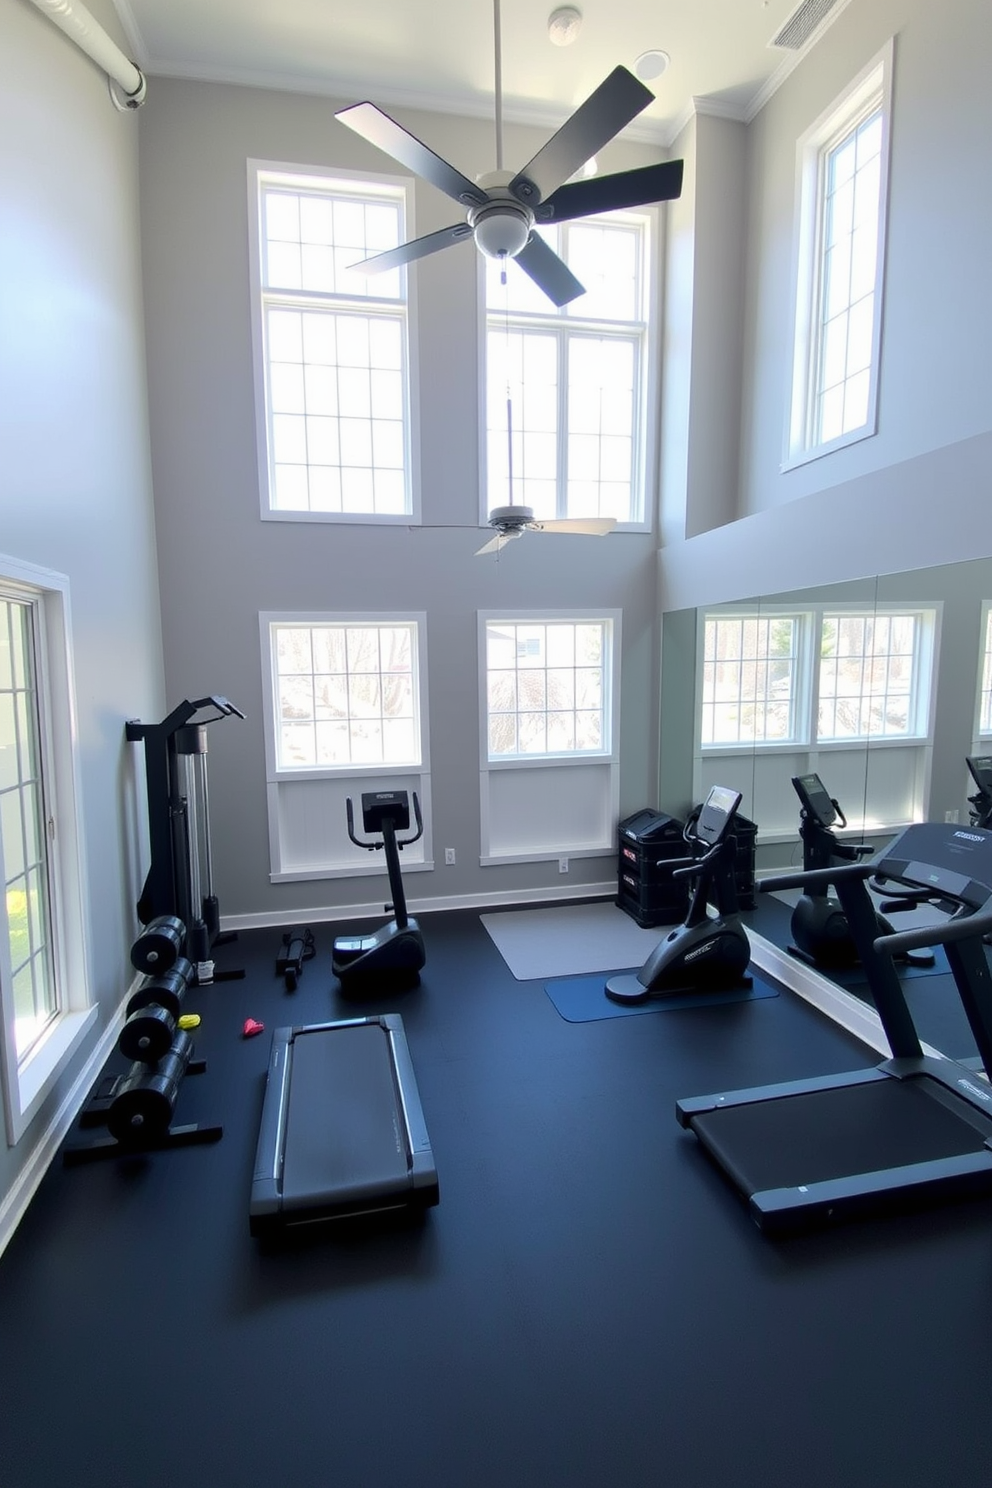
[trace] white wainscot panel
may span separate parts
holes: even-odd
[[[272,873],[283,875],[354,872],[359,873],[385,872],[382,850],[370,852],[353,846],[347,835],[346,800],[352,799],[356,836],[363,838],[361,794],[381,789],[417,791],[425,823],[425,834],[417,843],[403,850],[402,866],[424,863],[429,834],[429,789],[426,779],[418,773],[383,778],[282,781],[269,784]],[[401,839],[416,830],[411,800],[411,832],[400,832]]]
[[[574,766],[509,769],[484,772],[481,786],[487,797],[488,843],[484,843],[483,855],[492,858],[562,855],[584,851],[609,851],[615,844],[615,814],[613,769],[609,761]]]

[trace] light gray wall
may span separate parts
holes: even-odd
[[[0,0],[0,423],[0,553],[69,575],[89,920],[89,981],[105,1027],[130,982],[129,947],[137,927],[134,905],[140,885],[141,829],[134,779],[133,747],[124,743],[127,717],[159,712],[164,695],[148,445],[139,259],[136,118],[112,108],[105,78],[47,19],[22,0]],[[97,1037],[96,1031],[14,1152],[0,1144],[0,1200],[13,1186]],[[109,0],[91,0],[94,16],[122,42]]]
[[[638,809],[652,794],[657,750],[654,538],[643,534],[612,534],[606,539],[525,537],[493,560],[472,557],[479,545],[479,260],[468,244],[424,261],[410,273],[417,325],[423,530],[265,522],[259,516],[248,287],[248,159],[398,173],[392,162],[333,120],[333,100],[156,78],[141,117],[141,191],[152,440],[169,704],[215,691],[228,695],[248,716],[245,723],[225,722],[210,731],[210,790],[216,886],[223,914],[280,915],[377,899],[367,879],[269,884],[258,616],[261,609],[426,610],[428,619],[429,712],[435,844],[455,846],[458,866],[415,876],[407,893],[413,899],[601,883],[615,874],[614,859],[573,859],[567,881],[552,863],[480,868],[476,611],[488,607],[620,607],[623,611],[622,700],[622,809]],[[493,126],[476,120],[402,112],[402,122],[469,175],[492,166]],[[415,235],[458,221],[458,208],[430,186],[417,185]],[[600,160],[603,171],[627,168],[659,158],[648,147],[615,144]],[[505,158],[523,163],[547,137],[541,130],[508,129]]]

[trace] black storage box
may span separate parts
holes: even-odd
[[[683,837],[683,822],[661,812],[645,809],[621,821],[618,827],[618,890],[616,904],[644,928],[676,924],[684,919],[689,904],[689,889],[685,880],[673,878],[672,862],[688,856],[688,848]]]

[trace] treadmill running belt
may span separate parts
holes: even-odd
[[[299,1032],[294,1040],[292,1085],[288,1108],[283,1175],[284,1206],[317,1206],[325,1196],[339,1203],[345,1194],[356,1200],[364,1193],[381,1195],[392,1190],[405,1191],[408,1182],[409,1160],[384,1032],[378,1025],[373,1024],[340,1030],[337,1034]]]
[[[808,1092],[784,1100],[772,1099],[700,1113],[689,1123],[702,1143],[745,1195],[983,1151],[985,1133],[972,1123],[972,1112],[959,1117],[919,1086],[923,1083],[889,1078],[874,1082]]]

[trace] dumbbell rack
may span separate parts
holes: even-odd
[[[193,1124],[171,1125],[182,1078],[206,1070],[206,1060],[194,1059],[191,1034],[180,1026],[181,1008],[187,987],[196,979],[193,964],[177,952],[185,937],[184,926],[164,917],[161,923],[153,921],[145,934],[132,949],[132,962],[143,965],[149,944],[157,945],[156,959],[162,963],[154,974],[144,976],[127,1004],[126,1019],[118,1041],[118,1050],[132,1061],[130,1068],[122,1074],[104,1076],[81,1114],[79,1127],[107,1126],[110,1134],[92,1141],[67,1145],[63,1150],[63,1165],[72,1166],[105,1158],[217,1141],[223,1134],[222,1126]]]

